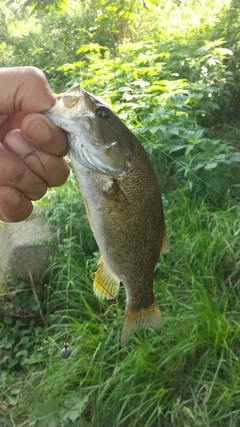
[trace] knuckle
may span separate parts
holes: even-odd
[[[33,81],[38,81],[46,83],[45,82],[47,81],[46,78],[45,74],[38,68],[33,66],[27,66],[25,67],[24,67],[23,71],[29,79],[30,78],[35,80]]]

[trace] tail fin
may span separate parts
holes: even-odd
[[[138,311],[132,311],[126,306],[124,321],[121,334],[121,346],[126,344],[133,329],[138,326],[143,327],[148,326],[157,329],[161,329],[164,325],[161,313],[156,303],[150,306],[150,307],[142,309]]]

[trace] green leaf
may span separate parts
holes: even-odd
[[[38,427],[59,427],[58,419],[57,415],[59,410],[59,400],[53,398],[43,403],[38,405],[31,415],[30,418],[30,425],[35,425],[36,421]]]
[[[76,396],[78,395],[74,395],[68,402],[66,402],[67,409],[61,409],[60,414],[61,418],[66,421],[75,421],[81,417],[84,411],[89,400],[89,395],[85,395],[84,398],[82,395]]]
[[[216,168],[218,164],[215,162],[211,162],[207,164],[204,166],[204,169],[209,170]]]

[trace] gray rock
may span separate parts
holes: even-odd
[[[43,277],[49,267],[53,261],[56,254],[56,235],[53,229],[46,224],[42,218],[36,217],[17,223],[4,223],[0,224],[0,276],[7,278],[16,278],[22,280],[26,283],[30,282],[30,275],[31,275],[34,283],[41,283]]]

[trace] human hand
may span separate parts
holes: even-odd
[[[46,117],[37,112],[49,109],[55,104],[56,100],[49,88],[46,78],[41,71],[33,67],[18,67],[12,68],[0,69],[0,221],[16,222],[25,219],[31,214],[33,206],[31,201],[41,199],[46,192],[48,187],[58,186],[63,184],[67,179],[69,172],[68,164],[62,156],[66,154],[68,150],[66,134]]]

